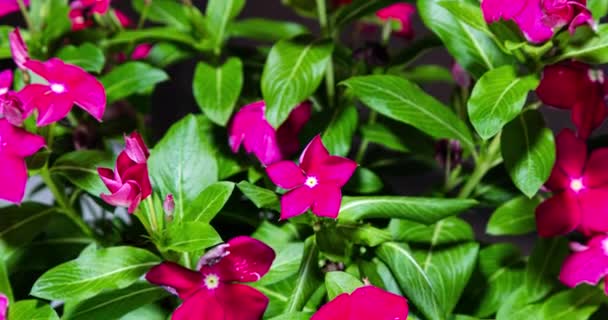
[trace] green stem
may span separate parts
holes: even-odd
[[[27,9],[23,0],[17,0],[18,5],[22,15],[25,21],[28,30],[33,31],[33,24],[31,20],[27,11]]]
[[[355,161],[360,164],[361,164],[364,158],[366,152],[369,145],[369,140],[363,137],[360,147],[356,156]],[[375,123],[377,119],[377,112],[373,110],[370,110],[370,112],[368,120],[368,124],[371,125]]]
[[[491,168],[498,164],[495,158],[499,155],[500,149],[500,133],[494,137],[490,144],[482,155],[480,156],[475,168],[473,172],[467,181],[458,194],[458,198],[469,198],[475,189],[481,181]]]
[[[143,27],[149,13],[151,7],[152,1],[153,0],[144,0],[144,8],[142,9],[142,13],[139,20],[137,25],[137,29],[141,29]]]
[[[145,201],[148,213],[150,217],[150,221],[152,232],[156,232],[158,229],[158,222],[156,213],[152,198],[150,195]],[[153,236],[152,233],[151,236]]]
[[[335,104],[335,78],[333,61],[333,57],[330,57],[326,70],[326,74],[325,79],[328,104],[330,108],[333,108]],[[318,13],[319,22],[323,35],[327,37],[332,37],[332,32],[331,27],[328,22],[326,0],[316,0],[316,4]]]
[[[387,46],[389,44],[390,38],[392,31],[392,26],[391,21],[389,18],[384,24],[382,30],[382,44],[383,46]]]

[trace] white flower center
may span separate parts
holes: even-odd
[[[65,92],[65,86],[61,84],[52,84],[50,87],[53,92],[57,93],[61,93]]]
[[[8,88],[0,88],[0,95],[3,95],[7,93],[8,92]]]
[[[215,274],[208,274],[204,279],[204,284],[209,290],[213,290],[217,288],[219,286],[220,282],[220,278]]]
[[[592,82],[603,83],[604,81],[604,74],[602,70],[600,70],[590,69],[588,72],[588,76],[589,78]]]
[[[577,193],[584,189],[585,187],[581,178],[577,179],[572,179],[570,183],[570,189]]]
[[[608,238],[607,238],[602,241],[602,247],[604,255],[608,256]]]
[[[318,181],[316,177],[312,176],[308,176],[305,182],[305,186],[306,185],[310,188],[312,188],[318,185]]]

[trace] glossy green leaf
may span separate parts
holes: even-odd
[[[305,241],[304,248],[304,252],[298,272],[293,291],[292,291],[284,311],[286,313],[301,311],[307,302],[321,283],[321,279],[318,262],[319,251],[315,242],[315,237],[310,237]]]
[[[424,92],[421,88],[407,80],[399,77],[387,75],[355,76],[343,82],[352,94],[372,109],[385,116],[410,125],[436,138],[451,138],[459,140],[468,148],[472,149],[474,144],[470,132],[465,124],[449,109],[439,101]]]
[[[322,136],[323,143],[332,155],[347,156],[353,143],[353,136],[356,130],[358,121],[358,113],[355,106],[348,106],[335,113],[329,125]]]
[[[449,244],[474,240],[474,235],[472,227],[465,221],[456,217],[449,217],[438,222],[432,225],[427,225],[406,220],[392,219],[388,227],[395,241],[411,243],[434,243],[437,245]]]
[[[100,178],[96,168],[100,167],[113,168],[113,156],[105,152],[94,150],[81,150],[64,154],[56,160],[50,169],[50,173],[61,175],[78,187],[86,191],[95,196],[98,196],[103,193],[108,193],[107,189]]]
[[[193,115],[189,115],[173,125],[158,144],[154,147],[149,160],[150,175],[154,183],[155,190],[163,195],[173,194],[176,204],[175,215],[179,222],[185,211],[186,206],[196,199],[205,188],[218,180],[218,171],[214,152],[209,144],[208,138],[203,131],[197,118]]]
[[[575,43],[571,43],[564,49],[562,54],[554,59],[555,62],[570,59],[575,59],[590,63],[599,64],[608,63],[608,24],[600,24],[597,31],[596,36],[581,44]]]
[[[277,253],[275,260],[273,262],[269,272],[259,281],[259,285],[269,285],[286,279],[292,276],[298,272],[300,264],[304,251],[304,244],[300,242],[295,243],[288,243],[279,250],[275,250]]]
[[[48,44],[61,36],[70,30],[71,25],[68,12],[69,14],[70,9],[66,0],[47,0],[45,1],[31,1],[29,10],[33,28],[45,31],[40,34],[40,39],[43,44]]]
[[[64,47],[57,53],[57,57],[67,63],[79,66],[80,67],[87,71],[98,73],[102,72],[105,62],[105,57],[101,49],[90,43],[85,43],[79,46],[69,45]]]
[[[339,271],[334,271],[326,273],[325,278],[325,284],[327,291],[329,300],[333,300],[337,296],[344,293],[350,294],[356,289],[364,285],[359,279],[348,273]]]
[[[389,127],[379,123],[373,124],[365,124],[360,128],[362,136],[366,139],[371,142],[382,146],[394,151],[403,152],[407,152],[408,148],[406,144],[402,141],[402,137],[395,132],[390,129]]]
[[[522,114],[507,125],[503,131],[501,138],[501,150],[505,165],[515,185],[526,195],[531,198],[535,195],[540,188],[548,179],[554,164],[556,155],[554,137],[552,131],[545,126],[542,116],[537,110],[531,110]]]
[[[152,65],[163,68],[188,58],[192,55],[191,52],[179,46],[169,42],[161,42],[154,45],[148,55],[146,61],[150,62]]]
[[[299,234],[299,231],[295,224],[290,223],[286,223],[280,226],[274,224],[267,221],[263,221],[258,227],[256,231],[251,236],[269,245],[276,251],[281,251],[284,246],[289,246],[292,241],[296,240]]]
[[[573,289],[562,291],[552,296],[541,305],[538,306],[543,320],[559,320],[588,319],[601,305],[605,303],[606,299],[602,291],[598,288],[586,285],[582,285]]]
[[[290,113],[296,106],[314,93],[322,80],[333,50],[333,44],[329,41],[311,41],[301,38],[290,40],[282,40],[275,44],[269,54],[262,75],[261,84],[263,96],[266,103],[266,116],[270,124],[277,129],[287,118]]]
[[[125,288],[135,282],[153,266],[161,262],[158,257],[146,250],[132,247],[122,246],[96,250],[83,254],[76,259],[59,265],[44,273],[35,283],[30,294],[37,297],[50,300],[83,300],[99,294],[102,290],[108,290]]]
[[[498,311],[496,316],[496,320],[542,320],[537,317],[539,316],[538,312],[534,312],[534,306],[528,303],[528,297],[526,292],[525,287],[521,287],[511,294],[507,299],[503,301]]]
[[[489,71],[482,76],[474,87],[468,102],[468,112],[471,122],[478,133],[483,139],[489,139],[501,131],[502,127],[518,116],[526,102],[529,91],[535,89],[538,85],[538,78],[534,75],[523,77],[518,77],[513,66],[504,66]]]
[[[398,295],[402,295],[402,292],[397,281],[394,276],[390,269],[382,261],[377,258],[374,258],[370,261],[360,261],[359,266],[360,272],[362,277],[367,278],[371,284]]]
[[[215,229],[207,223],[201,222],[184,222],[186,223],[179,224],[175,223],[170,225],[165,232],[165,248],[179,252],[197,252],[202,253],[206,249],[222,242],[222,239]]]
[[[265,208],[280,211],[280,203],[279,198],[276,193],[272,191],[255,185],[246,181],[242,181],[236,185],[242,193],[250,200],[252,201],[257,208]]]
[[[346,190],[361,194],[367,194],[374,193],[378,192],[383,189],[384,185],[381,178],[375,173],[369,169],[359,166],[353,175],[345,186]]]
[[[560,270],[561,264],[569,252],[566,238],[555,238],[545,239],[541,238],[537,242],[529,259],[525,275],[524,284],[528,302],[533,302],[543,298],[551,291],[558,286],[558,275]]]
[[[12,288],[10,283],[9,274],[3,259],[0,259],[0,292],[6,296],[9,300],[11,304],[13,300],[13,295]]]
[[[141,62],[128,62],[117,67],[100,79],[101,83],[104,85],[107,97],[108,103],[111,103],[134,94],[142,93],[154,87],[155,85],[168,79],[168,75],[163,70],[157,69]]]
[[[193,91],[195,99],[201,110],[214,122],[224,127],[230,118],[240,95],[243,84],[243,66],[241,60],[233,57],[227,60],[224,65],[218,67],[214,67],[203,62],[198,63],[194,74],[193,87]]]
[[[403,71],[395,75],[401,74],[407,79],[413,82],[418,83],[422,83],[443,82],[451,84],[455,83],[454,82],[454,78],[452,72],[447,68],[442,66],[436,65],[421,65],[406,71]]]
[[[493,235],[519,235],[529,233],[535,231],[535,209],[540,204],[540,200],[537,198],[530,199],[526,197],[517,197],[499,207],[492,215],[488,223],[486,230],[487,233]]]
[[[587,2],[587,6],[592,13],[594,19],[599,20],[608,14],[608,0],[590,0]]]
[[[207,4],[205,15],[206,17],[207,30],[210,34],[212,38],[212,44],[215,51],[218,53],[228,33],[228,25],[240,12],[244,6],[246,0],[209,0]]]
[[[342,220],[348,220],[353,221],[372,218],[393,218],[409,220],[426,224],[432,224],[444,218],[461,213],[471,208],[477,204],[475,200],[460,199],[424,198],[393,196],[370,196],[366,197],[344,197],[342,201],[339,217]]]
[[[4,259],[11,254],[14,250],[27,244],[33,240],[37,235],[43,231],[52,215],[57,214],[56,209],[48,206],[36,203],[24,203],[19,206],[12,206],[0,208],[0,256]]]
[[[140,282],[123,289],[103,293],[87,300],[75,302],[73,305],[68,303],[62,319],[65,320],[96,320],[119,319],[123,316],[145,305],[152,303],[169,295],[167,291],[161,287],[144,282]]]
[[[140,15],[147,10],[146,18],[154,22],[163,24],[174,27],[184,32],[189,32],[192,27],[190,22],[189,7],[175,1],[169,0],[155,0],[151,1],[143,0],[133,0],[132,4],[135,9]],[[149,8],[145,8],[147,1]]]
[[[351,264],[351,257],[353,256],[354,248],[354,244],[350,240],[349,233],[341,232],[335,225],[331,225],[322,228],[319,232],[316,233],[316,242],[320,252],[328,259],[332,261],[340,262],[346,265]]]
[[[151,320],[164,320],[168,319],[168,312],[163,309],[157,304],[148,304],[133,311],[121,317],[119,320],[138,320],[142,319]]]
[[[24,319],[33,320],[60,320],[57,314],[51,306],[36,300],[23,300],[9,306],[8,313],[8,319],[12,319],[19,320]]]
[[[292,38],[299,35],[305,34],[309,32],[307,28],[300,24],[288,21],[279,21],[256,18],[252,18],[250,19],[245,19],[233,22],[229,26],[229,31],[231,36],[264,41],[277,41]]]
[[[452,1],[448,0],[446,1],[439,1],[439,5],[441,6],[451,13],[452,16],[457,17],[463,22],[472,27],[485,33],[490,33],[488,25],[484,19],[482,12],[479,5],[475,0],[475,2],[461,1]]]
[[[232,194],[234,187],[234,183],[230,182],[218,182],[208,186],[193,202],[189,204],[184,214],[183,221],[190,222],[200,222],[209,223],[222,209]]]

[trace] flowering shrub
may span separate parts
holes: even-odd
[[[286,0],[274,2],[301,16],[300,22],[241,17],[246,0],[130,0],[0,0],[0,92],[0,320],[50,319],[115,319],[346,320],[605,319],[608,312],[608,199],[608,145],[598,132],[607,116],[608,85],[601,65],[608,62],[608,26],[599,22],[608,12],[607,0]],[[192,97],[201,112],[185,115],[156,142],[148,124],[156,85],[185,75],[167,73],[170,66],[193,60]],[[562,109],[570,128],[550,131],[541,112]],[[426,64],[419,58],[443,49],[451,55],[449,65]],[[527,235],[534,248],[516,246],[515,236]],[[487,215],[485,230],[471,226]],[[251,7],[272,1],[248,0]]]

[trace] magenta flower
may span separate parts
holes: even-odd
[[[68,114],[75,103],[99,121],[101,121],[106,105],[106,96],[104,87],[96,78],[79,67],[65,63],[59,59],[53,58],[45,62],[31,60],[25,61],[25,67],[47,80],[48,84],[31,84],[22,89],[19,94],[29,115],[35,108],[38,112],[37,125],[44,126],[60,120]]]
[[[28,174],[26,164],[24,158],[28,157],[36,153],[40,149],[46,145],[43,137],[32,134],[20,128],[13,126],[5,119],[0,119],[0,182],[0,199],[15,203],[19,203],[23,200]]]
[[[485,20],[489,23],[497,21],[501,19],[506,20],[513,20],[519,27],[528,41],[536,43],[547,41],[552,37],[554,33],[566,25],[570,33],[574,33],[575,29],[579,26],[585,24],[595,27],[595,23],[591,13],[586,6],[586,0],[482,0],[481,5]]]
[[[72,30],[77,31],[85,29],[93,25],[93,20],[91,19],[94,13],[100,14],[104,14],[108,11],[109,7],[110,0],[77,0],[70,3],[70,8],[69,17],[72,23]]]
[[[9,44],[14,62],[19,68],[24,70],[26,69],[25,64],[30,58],[26,45],[22,37],[18,28],[16,28],[9,33]]]
[[[584,141],[576,138],[572,131],[565,129],[557,137],[557,160],[550,177],[546,184],[547,188],[553,192],[553,196],[538,206],[536,210],[536,222],[538,231],[541,236],[547,237],[565,234],[577,229],[587,235],[598,232],[608,232],[608,185],[608,148],[602,148],[594,151],[587,158],[587,147]]]
[[[261,241],[245,236],[241,236],[232,239],[225,244],[217,247],[202,257],[198,267],[198,272],[190,270],[172,262],[166,262],[154,267],[146,274],[146,278],[149,282],[166,287],[184,301],[175,311],[172,316],[172,320],[187,320],[191,319],[204,320],[226,319],[237,320],[260,320],[268,305],[268,298],[256,289],[238,282],[255,282],[267,273],[275,257],[274,251]]]
[[[585,139],[590,136],[591,132],[602,124],[608,114],[607,105],[605,99],[608,94],[608,82],[604,81],[604,71],[592,69],[589,65],[579,62],[570,61],[548,66],[544,68],[541,81],[536,91],[537,95],[545,104],[563,109],[568,109],[572,111],[571,117],[573,122],[578,129],[579,136]]]
[[[399,30],[394,33],[397,35],[403,37],[407,39],[412,39],[414,36],[414,32],[412,24],[411,17],[416,11],[415,6],[409,3],[402,2],[404,3],[396,3],[377,11],[376,16],[382,21],[390,21],[390,20],[398,22],[400,26]]]
[[[245,106],[238,111],[234,117],[229,127],[229,144],[233,152],[237,153],[242,143],[248,154],[254,154],[263,165],[268,165],[281,160],[288,158],[298,151],[299,147],[298,134],[310,118],[312,108],[310,102],[304,102],[297,106],[291,113],[286,121],[276,130],[268,123],[264,115],[265,109],[265,104],[262,100]]]
[[[7,311],[9,303],[9,301],[7,297],[4,294],[0,293],[0,320],[6,320],[7,316]]]
[[[8,14],[19,11],[19,8],[17,0],[0,0],[0,17],[1,17]],[[24,3],[26,6],[29,5],[30,0],[24,0]]]
[[[0,98],[9,92],[12,86],[13,80],[13,74],[12,70],[7,70],[0,72]]]
[[[571,247],[575,252],[566,258],[562,266],[559,278],[561,282],[570,287],[574,287],[582,283],[586,283],[592,285],[597,285],[601,278],[608,275],[608,235],[604,234],[593,237],[586,246],[574,242]],[[604,287],[607,296],[608,294],[608,286]]]
[[[315,215],[337,219],[342,199],[341,187],[347,183],[357,167],[357,163],[349,159],[336,156],[330,156],[323,144],[320,136],[316,136],[309,144],[300,157],[300,166],[291,161],[283,161],[275,163],[267,167],[267,173],[272,182],[282,188],[290,190],[281,197],[281,219],[287,219],[304,213],[310,208]]]
[[[134,60],[141,60],[146,59],[149,55],[153,47],[151,44],[147,43],[144,43],[137,45],[134,49],[131,55],[131,59]]]
[[[101,198],[110,205],[127,207],[129,213],[133,213],[142,201],[152,194],[152,189],[147,166],[147,159],[149,156],[149,152],[142,138],[137,132],[133,132],[129,137],[125,136],[125,150],[120,153],[116,161],[116,167],[114,171],[108,168],[98,168],[98,173],[111,194],[100,194]]]
[[[403,297],[383,290],[373,286],[364,286],[357,289],[350,295],[345,293],[338,296],[328,303],[323,306],[312,316],[311,320],[366,320],[370,319],[379,320],[406,320],[408,315],[408,307],[407,300]]]
[[[117,9],[114,9],[114,13],[116,16],[116,17],[123,28],[128,28],[133,27],[136,25],[135,24],[126,14],[121,11]]]

